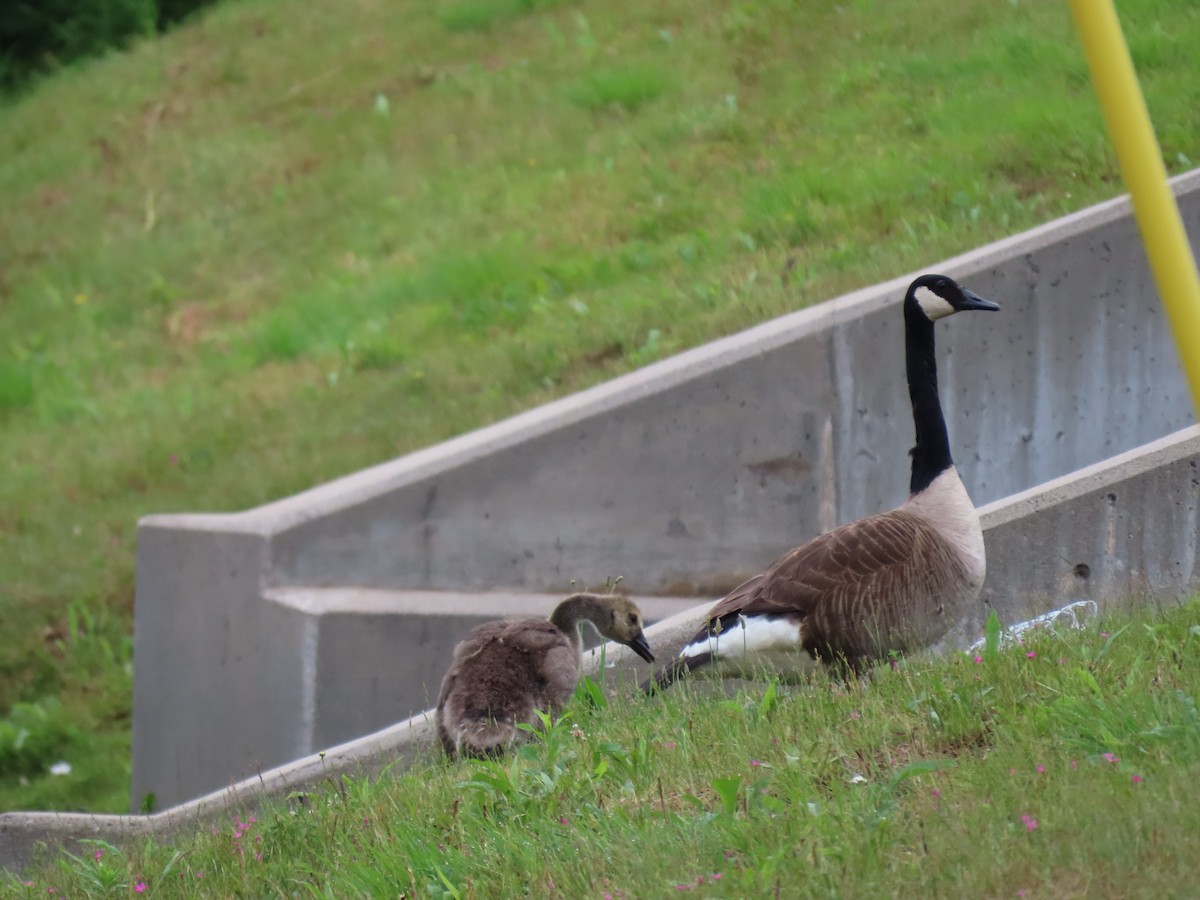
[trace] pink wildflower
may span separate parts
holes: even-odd
[[[1039,774],[1044,774],[1045,770],[1045,766],[1040,764],[1036,766],[1036,772]]]
[[[933,788],[931,791],[931,795],[935,798],[940,798],[942,792],[937,788]]]
[[[1105,762],[1112,763],[1116,763],[1120,761],[1118,757],[1114,753],[1110,752],[1105,752],[1102,756]]]
[[[1071,758],[1069,765],[1072,770],[1078,769],[1079,764],[1077,760]]]
[[[761,761],[756,759],[752,759],[749,764],[752,767],[758,767],[762,765]]]
[[[1026,653],[1026,657],[1031,659],[1036,657],[1037,655],[1036,651],[1035,651],[1030,650],[1032,651],[1030,651]]]
[[[134,885],[134,889],[135,893],[142,893],[146,891],[147,886],[144,881],[139,881]]]
[[[568,825],[568,821],[567,817],[563,816],[564,817],[560,817],[560,825],[564,826],[564,827]]]
[[[1021,819],[1027,830],[1028,833],[1038,828],[1038,823],[1037,819],[1027,814],[1022,815]]]
[[[1132,783],[1140,783],[1144,780],[1142,775],[1137,774],[1132,774],[1131,779]]]
[[[710,880],[715,882],[723,879],[723,873],[715,873],[710,876]]]
[[[981,655],[978,655],[974,656],[973,660],[976,664],[980,664],[983,662],[983,658]]]
[[[93,855],[94,859],[98,861],[103,857],[104,853],[103,849],[97,849]]]

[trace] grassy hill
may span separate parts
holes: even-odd
[[[659,698],[626,698],[584,690],[555,727],[511,758],[495,763],[429,761],[371,782],[343,777],[255,812],[231,810],[223,821],[167,844],[144,843],[121,848],[96,843],[78,858],[26,874],[25,896],[133,896],[140,884],[153,897],[668,897],[1182,897],[1200,874],[1200,817],[1193,786],[1200,771],[1200,602],[1168,611],[1110,618],[1078,632],[1037,634],[1020,645],[987,648],[945,661],[921,660],[876,672],[869,683],[817,680],[800,688],[755,683],[729,697],[701,682],[687,683]]]
[[[122,809],[127,805],[134,541],[137,517],[155,511],[244,509],[447,437],[779,313],[928,263],[1121,192],[1112,158],[1064,4],[935,0],[788,3],[477,0],[434,4],[377,0],[235,0],[162,39],[67,70],[0,110],[0,740],[0,807]],[[1130,0],[1121,11],[1169,167],[1178,172],[1200,157],[1199,8],[1160,0]],[[70,776],[45,775],[57,761],[71,763]]]

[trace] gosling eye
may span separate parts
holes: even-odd
[[[630,613],[628,616],[628,621],[631,626],[636,626],[638,623],[638,616],[634,613]]]

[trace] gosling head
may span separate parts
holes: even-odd
[[[619,596],[611,596],[608,602],[608,615],[599,622],[594,622],[598,630],[605,638],[616,641],[627,646],[648,663],[654,662],[654,656],[643,633],[643,623],[640,611],[636,604],[627,598]]]
[[[961,311],[975,310],[996,311],[1000,309],[999,305],[983,298],[964,288],[947,276],[935,274],[926,274],[917,278],[910,286],[905,299],[905,313],[914,313],[922,316],[931,322]]]

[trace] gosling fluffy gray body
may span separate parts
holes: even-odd
[[[451,756],[487,757],[499,754],[520,739],[519,723],[537,725],[536,711],[557,715],[573,695],[581,671],[582,644],[578,626],[585,620],[591,621],[603,637],[623,643],[648,662],[654,659],[642,631],[642,618],[636,604],[624,597],[581,593],[559,603],[549,619],[536,618],[489,622],[475,628],[456,646],[450,666],[443,679],[436,711],[437,734],[444,749]]]
[[[954,465],[938,394],[933,322],[963,310],[995,310],[999,307],[940,275],[924,275],[912,282],[904,301],[907,376],[916,434],[909,499],[896,509],[841,526],[789,552],[762,573],[741,584],[709,611],[705,624],[670,665],[642,687],[651,690],[667,686],[685,672],[712,664],[736,674],[751,674],[761,665],[789,674],[825,663],[839,663],[856,670],[875,660],[925,647],[941,638],[979,596],[987,566],[979,518]]]

